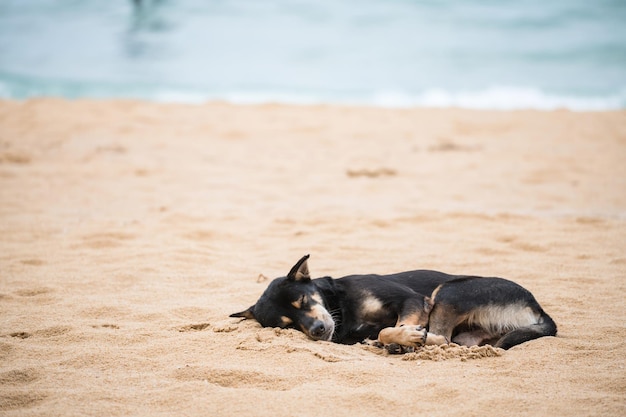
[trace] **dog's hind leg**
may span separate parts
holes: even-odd
[[[433,307],[429,319],[429,325],[426,343],[428,345],[440,345],[447,344],[451,342],[454,329],[460,322],[464,321],[466,317],[458,315],[453,306],[446,304],[437,302]]]
[[[456,344],[469,347],[483,344],[487,340],[491,340],[491,334],[481,329],[477,329],[477,330],[462,332],[458,334],[453,337],[452,342]]]
[[[495,346],[506,350],[521,343],[545,336],[555,336],[557,332],[557,328],[555,322],[544,312],[542,310],[539,318],[538,323],[523,327],[518,328],[507,333],[498,340]]]

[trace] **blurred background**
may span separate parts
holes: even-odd
[[[465,1],[443,0],[308,0],[0,0],[0,97],[20,99],[43,96],[106,98],[117,97],[196,103],[212,100],[226,100],[238,103],[283,102],[301,104],[324,103],[357,104],[397,107],[416,106],[512,109],[516,108],[594,110],[626,108],[626,0],[469,0]]]

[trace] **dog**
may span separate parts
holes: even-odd
[[[309,255],[305,255],[292,267],[287,276],[274,279],[255,304],[243,311],[229,315],[236,318],[255,319],[264,327],[294,328],[301,331],[311,339],[347,344],[367,343],[388,347],[413,348],[425,345],[438,345],[452,343],[467,346],[487,344],[506,349],[543,336],[556,336],[557,325],[541,307],[530,292],[514,282],[505,279],[455,275],[429,270],[416,270],[387,275],[351,275],[336,279],[325,277],[311,279],[308,266]]]

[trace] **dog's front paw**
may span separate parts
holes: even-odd
[[[402,346],[419,347],[425,345],[427,337],[427,330],[421,326],[417,325],[418,326],[401,326],[402,331],[400,344],[404,345]]]
[[[373,340],[368,338],[360,342],[361,344],[378,348],[384,348],[384,344],[377,340]]]
[[[390,354],[402,354],[414,352],[415,348],[413,347],[400,345],[400,344],[393,343],[384,346],[385,350]]]
[[[402,326],[385,328],[379,332],[379,341],[385,345],[394,344],[411,347],[421,347],[426,343],[427,333],[426,329],[418,325],[400,325]]]

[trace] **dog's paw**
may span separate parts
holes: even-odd
[[[390,344],[384,346],[384,347],[386,351],[390,354],[402,354],[414,352],[415,348],[414,347],[399,345],[401,344],[392,343]]]
[[[402,326],[385,328],[379,332],[379,341],[385,345],[394,344],[411,347],[421,347],[426,343],[427,333],[426,329],[418,325],[400,325]]]
[[[400,344],[404,346],[413,347],[420,347],[425,345],[427,337],[427,330],[421,326],[417,325],[418,326],[401,326],[402,331]]]
[[[360,342],[361,344],[378,348],[383,348],[385,347],[384,344],[377,340],[373,340],[368,338]]]

